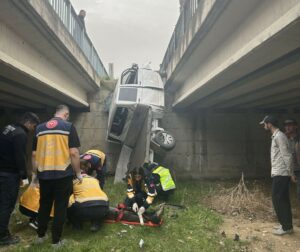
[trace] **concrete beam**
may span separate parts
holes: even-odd
[[[175,93],[174,107],[183,108],[201,100],[219,90],[229,85],[240,78],[299,48],[300,40],[299,18],[300,6],[299,2],[295,1],[285,2],[287,6],[282,6],[282,2],[275,0],[272,4],[269,2],[259,2],[254,11],[240,21],[240,26],[233,33],[229,34],[227,40],[223,41],[218,39],[220,43],[219,47],[213,51],[206,59],[198,56],[201,54],[200,48],[205,51],[209,51],[214,48],[203,48],[202,41],[192,58],[186,64],[185,68],[192,68],[193,73],[182,83],[180,87]],[[219,28],[222,27],[222,15],[218,21]],[[227,55],[234,49],[236,50],[226,58],[225,55]],[[189,65],[197,59],[198,64]],[[274,14],[273,9],[282,11]],[[244,40],[251,34],[253,36],[246,41]],[[186,76],[185,70],[183,68],[182,75]],[[210,41],[215,40],[208,34]],[[264,19],[264,23],[258,22]],[[270,15],[268,20],[266,15]],[[206,42],[205,46],[210,46]],[[182,80],[182,76],[177,78]],[[219,36],[216,32],[215,36]],[[235,37],[239,35],[242,37]]]

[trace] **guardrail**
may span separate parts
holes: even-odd
[[[204,1],[202,0],[186,0],[184,4],[181,9],[182,9],[179,18],[177,22],[173,33],[162,62],[160,69],[161,73],[165,71],[172,58],[172,57],[179,46],[181,42],[191,23],[195,17],[196,12],[202,11],[200,9],[200,2]]]
[[[79,20],[78,16],[75,11],[69,0],[48,0],[49,3],[55,11],[62,22],[66,28],[72,36],[77,44],[79,46],[98,75],[103,77],[107,77],[108,75],[104,66],[94,47],[85,30],[84,24]]]

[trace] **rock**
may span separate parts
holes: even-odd
[[[139,242],[139,246],[141,249],[144,245],[144,240],[142,239],[141,238]]]
[[[235,241],[239,241],[240,239],[239,235],[237,234],[236,233],[233,240]]]

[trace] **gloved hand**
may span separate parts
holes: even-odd
[[[145,207],[141,206],[143,207],[140,207],[138,211],[138,215],[143,215],[145,211]]]
[[[132,210],[137,213],[138,211],[138,204],[136,203],[135,202],[132,206]]]
[[[77,173],[76,172],[76,177],[79,181],[79,183],[81,183],[83,178],[81,172]]]

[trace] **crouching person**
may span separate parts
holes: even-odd
[[[73,193],[70,198],[69,203],[69,207],[67,211],[68,218],[71,223],[75,229],[82,229],[83,221],[91,221],[92,225],[91,227],[91,231],[97,231],[99,228],[101,223],[107,215],[109,206],[108,198],[106,194],[101,189],[98,180],[88,175],[83,172],[82,174],[83,178],[81,183],[77,179],[73,181]]]
[[[148,177],[152,177],[151,181],[154,181],[156,190],[159,197],[160,197],[165,200],[168,200],[169,196],[174,192],[175,188],[176,188],[175,183],[172,177],[169,169],[158,164],[153,162],[154,163],[146,163],[145,162],[144,167],[146,170],[146,176]]]
[[[40,198],[40,194],[39,183],[37,182],[31,182],[31,183],[21,196],[20,198],[19,207],[19,211],[24,215],[28,217],[29,217],[29,226],[30,226],[36,230],[38,229],[38,223],[37,219],[39,207],[40,206],[39,202]],[[50,214],[50,218],[54,216],[54,211],[53,206]]]
[[[154,199],[156,195],[156,191],[154,181],[151,180],[151,176],[150,178],[146,178],[142,167],[138,168],[135,168],[128,174],[127,179],[127,197],[124,202],[126,207],[131,208],[132,210],[140,215],[142,215],[145,211],[153,202]]]

